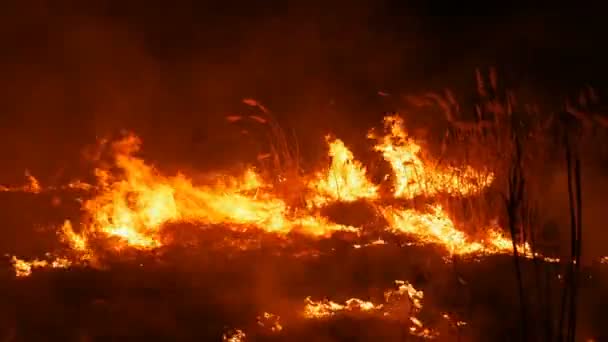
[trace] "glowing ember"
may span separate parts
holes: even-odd
[[[318,174],[318,180],[311,183],[311,187],[315,192],[312,201],[314,205],[319,206],[336,201],[350,202],[360,199],[372,199],[377,198],[377,186],[370,182],[366,177],[366,169],[359,162],[355,160],[351,151],[346,147],[342,141],[338,139],[332,140],[327,136],[327,141],[329,145],[329,155],[331,158],[331,166],[324,174]]]
[[[222,334],[222,341],[227,342],[242,342],[246,341],[246,335],[242,330],[238,329],[236,329],[236,330]]]
[[[366,243],[362,245],[360,244],[356,244],[352,246],[356,249],[358,249],[364,247],[386,245],[386,242],[380,238],[369,243]]]
[[[271,313],[264,312],[262,315],[257,317],[257,323],[260,327],[269,329],[271,332],[276,333],[282,331],[283,329],[282,325],[280,323],[280,316],[275,315]]]
[[[38,268],[65,268],[70,267],[71,263],[68,259],[62,258],[56,258],[50,261],[36,259],[32,261],[28,261],[12,256],[11,261],[17,277],[23,277],[31,275],[33,269]]]
[[[253,169],[248,169],[239,177],[229,177],[212,185],[194,185],[191,180],[180,174],[173,177],[166,177],[134,155],[141,143],[137,137],[131,135],[113,145],[116,167],[123,172],[116,176],[108,170],[100,169],[96,172],[100,189],[97,195],[84,203],[84,208],[90,218],[84,230],[85,234],[100,233],[106,236],[119,238],[116,248],[131,247],[142,249],[151,249],[162,245],[159,234],[163,224],[177,221],[208,224],[250,225],[266,231],[283,234],[294,230],[317,236],[325,235],[338,230],[357,230],[353,228],[335,224],[318,215],[306,214],[295,215],[291,214],[285,202],[271,193]],[[86,239],[86,235],[77,238],[81,247]],[[74,241],[73,233],[69,240]]]
[[[377,141],[374,149],[382,153],[384,159],[389,162],[393,170],[395,178],[394,183],[394,196],[398,198],[411,198],[422,195],[431,196],[441,193],[465,196],[477,193],[491,184],[495,176],[489,172],[479,172],[468,166],[461,168],[448,167],[444,168],[436,168],[420,157],[421,147],[403,130],[403,120],[397,115],[384,117],[385,128],[387,132],[386,136],[379,137],[373,132],[369,133],[368,137]]]
[[[346,301],[345,304],[340,304],[329,300],[313,301],[308,296],[305,300],[306,303],[304,311],[304,317],[309,318],[327,318],[335,315],[341,312],[368,312],[381,310],[383,307],[382,303],[377,305],[369,301],[364,301],[357,298],[352,298]]]
[[[468,323],[464,321],[454,319],[452,316],[447,313],[443,313],[442,316],[445,319],[453,325],[453,326],[458,327],[462,327],[467,325]]]
[[[92,189],[93,186],[84,182],[77,180],[71,182],[66,185],[57,187],[55,186],[42,187],[39,181],[27,170],[25,172],[25,177],[27,181],[26,185],[16,186],[8,186],[0,185],[0,192],[20,192],[38,194],[47,191],[68,190],[83,190],[87,191]]]
[[[16,186],[12,187],[0,185],[0,192],[23,192],[36,193],[40,193],[42,189],[38,180],[30,174],[28,170],[25,171],[25,176],[27,180],[27,184],[20,186]]]
[[[318,301],[314,301],[309,297],[305,299],[305,306],[303,312],[303,316],[308,319],[326,319],[340,314],[351,315],[363,314],[376,315],[383,318],[404,319],[411,323],[409,330],[410,334],[421,337],[428,338],[432,338],[437,337],[438,333],[424,327],[423,323],[416,316],[423,308],[422,301],[424,296],[423,292],[415,289],[412,285],[404,281],[396,280],[397,289],[393,290],[389,290],[384,293],[384,303],[378,304],[356,298],[352,298],[346,301],[342,304],[326,299]],[[409,314],[408,318],[403,316],[404,313]]]

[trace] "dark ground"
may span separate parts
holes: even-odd
[[[424,293],[423,310],[419,316],[427,326],[438,328],[446,341],[519,341],[518,303],[512,259],[506,256],[487,257],[479,261],[455,260],[447,265],[442,259],[443,252],[433,247],[400,246],[406,239],[385,235],[386,245],[353,249],[352,244],[360,241],[346,235],[315,241],[300,237],[289,243],[262,233],[230,231],[223,227],[196,227],[179,225],[166,228],[176,238],[173,246],[157,253],[125,254],[108,258],[105,269],[77,268],[62,270],[37,270],[29,278],[15,278],[7,260],[3,262],[0,285],[4,298],[0,305],[2,341],[219,341],[223,333],[232,328],[242,329],[251,340],[268,341],[412,341],[417,339],[407,334],[407,315],[404,311],[404,321],[387,320],[377,316],[350,315],[319,321],[305,321],[300,316],[307,295],[315,299],[329,298],[340,303],[352,296],[382,302],[382,291],[394,288],[394,279],[407,280]],[[57,246],[51,234],[42,230],[34,231],[36,221],[50,224],[54,220],[44,215],[45,195],[2,194],[2,208],[13,207],[2,215],[14,230],[16,240],[4,239],[2,248],[23,257],[41,256],[40,251]],[[595,265],[584,269],[581,285],[579,334],[582,339],[592,337],[601,342],[608,334],[602,319],[607,298],[608,270],[606,266]],[[558,304],[559,265],[539,265],[549,281],[549,289],[539,289],[532,261],[523,262],[527,296],[531,302],[550,295],[553,306]],[[275,334],[256,325],[256,316],[268,312],[281,316],[282,332]],[[458,332],[447,326],[440,316],[444,311],[469,323]],[[543,316],[530,313],[529,326],[544,334]],[[235,241],[241,246],[249,244],[249,250],[234,249]],[[361,239],[371,241],[379,236],[372,234]],[[302,251],[316,251],[306,255]]]

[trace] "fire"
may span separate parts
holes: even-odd
[[[447,313],[443,313],[442,316],[447,321],[454,326],[459,328],[460,327],[466,326],[468,323],[464,321],[461,320],[457,320],[453,318]]]
[[[112,159],[95,170],[96,182],[92,185],[77,181],[61,187],[43,188],[35,178],[27,173],[29,185],[20,187],[2,187],[0,190],[39,192],[48,189],[72,189],[88,191],[88,199],[83,202],[84,219],[76,223],[66,221],[59,231],[62,241],[72,250],[70,262],[78,263],[96,260],[93,246],[98,239],[103,239],[113,252],[125,249],[154,250],[167,244],[162,235],[165,224],[178,222],[199,225],[219,225],[226,229],[255,230],[288,238],[295,232],[318,238],[327,237],[338,231],[359,233],[361,228],[337,224],[316,210],[331,203],[363,200],[370,202],[386,220],[389,232],[410,234],[421,242],[441,245],[453,255],[476,255],[486,253],[510,253],[513,242],[501,234],[497,226],[488,227],[482,240],[473,242],[456,225],[439,204],[433,204],[426,213],[387,205],[379,195],[379,186],[369,180],[365,166],[354,158],[353,154],[340,139],[326,137],[331,163],[327,169],[305,178],[304,186],[296,189],[307,189],[305,207],[286,199],[284,192],[272,187],[275,183],[265,179],[251,166],[237,174],[224,173],[210,181],[198,182],[181,173],[168,176],[136,155],[143,144],[137,136],[130,134],[119,140],[101,147],[108,148]],[[392,167],[394,175],[393,197],[406,199],[422,195],[429,197],[441,193],[457,196],[472,196],[491,185],[495,176],[489,171],[477,171],[470,167],[434,167],[434,163],[421,155],[421,148],[403,128],[403,120],[396,115],[385,117],[386,136],[377,136],[372,132],[368,135],[377,142],[374,147]],[[354,301],[343,308],[374,308],[366,303]],[[532,257],[528,245],[518,246],[526,257]],[[380,239],[376,242],[354,245],[355,248],[386,243]],[[259,107],[259,104],[249,101],[248,105]],[[34,267],[44,267],[40,262]]]
[[[384,303],[375,303],[357,298],[352,298],[347,300],[342,304],[326,299],[314,301],[308,296],[305,300],[305,306],[303,312],[303,316],[308,319],[326,319],[340,314],[353,315],[360,314],[377,315],[384,318],[403,319],[403,313],[408,314],[407,320],[411,323],[409,330],[410,334],[420,337],[427,338],[434,338],[439,334],[429,328],[425,328],[422,322],[417,316],[423,308],[422,300],[424,296],[423,292],[414,288],[410,283],[400,280],[396,280],[397,289],[387,290],[384,294]]]
[[[0,192],[19,192],[37,194],[41,193],[45,191],[62,190],[70,189],[71,190],[83,190],[85,191],[93,189],[91,185],[78,180],[73,181],[63,186],[57,187],[53,186],[43,187],[38,179],[32,175],[28,170],[25,170],[25,176],[27,183],[23,185],[19,186],[10,186],[0,185]]]
[[[27,184],[20,186],[14,186],[12,187],[0,185],[0,192],[25,192],[32,193],[36,194],[41,192],[42,188],[38,180],[34,176],[33,177],[27,169],[25,172],[25,176],[27,180]]]
[[[365,301],[357,298],[348,299],[343,305],[326,299],[319,301],[312,301],[310,297],[306,297],[305,302],[304,316],[307,318],[314,318],[318,319],[331,317],[341,312],[369,312],[381,310],[384,306],[381,304],[375,304],[369,301]]]
[[[265,312],[262,315],[257,317],[257,323],[260,327],[269,329],[272,333],[277,333],[283,330],[283,327],[280,322],[280,316],[271,313]]]
[[[238,329],[236,329],[236,330],[225,333],[222,336],[222,341],[227,342],[242,342],[246,341],[246,335],[242,330]]]
[[[152,249],[162,246],[160,234],[163,225],[169,222],[186,222],[202,224],[219,224],[252,226],[272,233],[285,234],[295,230],[309,235],[322,236],[338,230],[347,230],[356,231],[355,227],[348,227],[333,223],[318,215],[310,214],[294,214],[283,200],[273,195],[270,189],[253,169],[248,169],[240,176],[227,177],[212,184],[196,185],[184,175],[165,176],[134,155],[139,149],[141,142],[137,137],[131,135],[114,144],[115,166],[121,172],[116,174],[107,169],[96,170],[99,185],[97,195],[84,203],[83,208],[89,217],[83,228],[83,235],[74,235],[71,225],[63,227],[65,239],[78,250],[86,249],[87,236],[96,234],[117,239],[116,249],[131,247],[139,249]]]
[[[87,238],[84,234],[79,234],[73,231],[71,222],[67,219],[59,232],[62,241],[68,245],[74,253],[74,254],[79,256],[80,261],[87,261],[92,259],[93,257],[92,253],[90,249],[89,242]]]
[[[374,149],[382,153],[385,160],[390,163],[394,173],[394,196],[398,198],[413,198],[420,195],[431,196],[441,193],[446,193],[452,195],[466,196],[477,193],[491,184],[495,176],[489,172],[479,172],[468,166],[461,168],[448,167],[440,168],[433,167],[429,162],[422,159],[420,155],[421,147],[403,128],[403,121],[398,115],[384,117],[386,136],[378,137],[373,131],[368,134],[369,138],[377,141]]]
[[[67,259],[63,258],[56,258],[50,261],[36,259],[31,261],[27,261],[22,259],[17,258],[16,256],[12,256],[11,261],[15,270],[15,275],[18,277],[25,277],[31,275],[33,269],[38,268],[66,268],[71,266],[71,262]]]
[[[497,230],[493,228],[486,229],[487,237],[485,240],[477,242],[471,242],[464,233],[456,228],[453,221],[448,216],[440,205],[431,205],[428,213],[422,213],[412,209],[398,209],[390,207],[381,209],[389,225],[389,229],[394,232],[406,233],[414,236],[420,241],[424,243],[437,244],[447,249],[451,254],[464,255],[483,253],[491,254],[509,252],[512,248],[512,244],[510,240],[506,238]]]
[[[318,179],[311,183],[310,187],[314,190],[314,196],[311,202],[317,206],[321,206],[331,202],[339,201],[350,202],[360,199],[374,199],[378,197],[377,190],[377,186],[370,182],[366,176],[366,169],[354,157],[352,153],[344,144],[341,140],[326,137],[329,147],[329,155],[331,158],[331,164],[328,170],[324,173],[317,174]]]
[[[377,239],[369,243],[361,244],[355,244],[354,243],[353,248],[358,249],[365,247],[376,246],[385,245],[387,244],[386,241],[385,241],[381,239]]]

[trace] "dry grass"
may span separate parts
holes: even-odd
[[[408,106],[439,108],[443,113],[447,127],[441,146],[437,167],[469,165],[476,169],[490,169],[497,178],[492,187],[478,196],[463,199],[449,196],[441,196],[437,198],[452,215],[472,233],[487,226],[493,220],[497,218],[502,227],[508,228],[514,242],[529,244],[534,251],[549,253],[542,229],[544,224],[542,212],[547,183],[547,173],[551,166],[562,164],[564,151],[560,140],[564,134],[572,134],[572,129],[565,124],[560,112],[542,110],[535,104],[517,102],[517,96],[500,84],[495,71],[491,68],[487,74],[477,71],[477,103],[461,105],[449,89],[440,94],[430,92],[415,96],[407,96]],[[514,243],[514,259],[517,287],[522,333],[519,338],[530,340],[549,340],[567,330],[572,340],[574,333],[572,327],[558,325],[565,309],[559,307],[560,294],[572,290],[572,282],[557,286],[554,279],[559,266],[545,264],[535,259],[530,267],[521,266]],[[269,111],[257,103],[251,103],[262,111],[270,154],[259,161],[268,179],[272,179],[276,190],[295,207],[302,204],[306,186],[302,171],[298,144],[294,134],[288,134]],[[592,132],[596,138],[605,136],[606,119],[597,111],[599,100],[595,92],[586,88],[575,102],[566,103],[565,116],[579,124],[574,135],[580,138],[580,132]]]

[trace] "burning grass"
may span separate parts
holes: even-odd
[[[353,253],[385,253],[418,248],[432,250],[441,266],[433,265],[432,269],[447,272],[459,262],[515,255],[516,268],[558,263],[560,258],[546,255],[534,245],[536,234],[528,220],[532,205],[524,201],[518,177],[529,177],[521,166],[537,150],[519,156],[523,137],[536,135],[513,126],[512,99],[502,102],[491,99],[478,109],[479,120],[471,123],[460,121],[453,96],[449,92],[444,96],[430,94],[414,99],[417,105],[438,104],[444,111],[451,127],[445,141],[460,140],[465,147],[476,145],[483,162],[433,155],[425,151],[424,144],[408,134],[403,118],[398,115],[385,116],[383,131],[369,130],[369,147],[382,157],[391,172],[381,175],[382,183],[373,183],[370,170],[339,138],[327,137],[329,164],[304,172],[299,161],[298,149],[291,146],[286,135],[264,106],[250,99],[244,101],[261,112],[255,115],[226,117],[229,122],[249,120],[270,130],[269,151],[258,156],[259,165],[246,167],[238,172],[220,172],[219,176],[196,180],[183,173],[167,175],[137,155],[143,143],[135,134],[129,134],[116,141],[101,141],[92,184],[76,181],[60,187],[44,187],[33,176],[26,174],[28,182],[25,186],[1,186],[0,192],[40,194],[50,190],[65,193],[76,190],[85,194],[79,218],[67,220],[56,228],[62,247],[39,258],[27,260],[11,255],[10,262],[17,277],[35,277],[32,272],[39,269],[61,269],[65,272],[90,269],[105,272],[129,265],[150,272],[167,273],[159,268],[161,264],[180,265],[194,259],[184,251],[192,249],[206,253],[195,254],[196,262],[204,264],[200,269],[212,278],[234,268],[245,273],[247,261],[257,260],[254,268],[259,271],[259,258],[276,258],[270,263],[279,270],[259,277],[280,277],[290,274],[289,266],[310,271],[322,261],[336,265],[334,271],[353,259]],[[227,317],[256,317],[255,321],[245,319],[233,320],[234,326],[212,328],[223,341],[244,341],[250,336],[284,336],[285,330],[296,331],[315,322],[340,319],[381,321],[398,327],[394,331],[423,339],[450,338],[470,325],[467,319],[453,314],[456,309],[431,297],[431,307],[422,304],[428,289],[422,290],[408,278],[396,274],[390,279],[383,278],[382,296],[366,294],[355,296],[304,293],[318,289],[314,281],[319,275],[307,274],[306,287],[277,299],[265,292],[263,305],[255,303],[255,310],[244,310],[245,303],[231,301],[218,289],[210,300]],[[474,204],[497,198],[506,203],[506,213],[498,205],[475,208]],[[240,280],[226,278],[214,283],[219,289]],[[455,203],[464,204],[470,214],[457,216]],[[166,318],[167,330],[174,332],[179,323]],[[386,289],[387,280],[406,279],[396,281],[396,289]],[[531,281],[518,273],[520,288]],[[383,261],[401,266],[402,257]],[[248,292],[240,283],[232,293]],[[481,111],[491,112],[491,119],[482,119]],[[468,284],[461,276],[455,275],[461,286]],[[413,277],[427,277],[423,271]],[[279,265],[276,260],[285,261],[286,265]],[[332,271],[322,274],[331,278]],[[267,304],[268,300],[283,304]],[[390,266],[388,273],[397,273]]]
[[[490,253],[509,253],[510,245],[501,241],[496,229],[487,230],[491,248],[484,247],[485,241],[465,245],[465,235],[439,207],[435,205],[434,220],[426,213],[411,209],[404,210],[387,205],[378,193],[378,187],[367,178],[365,168],[340,140],[328,140],[331,163],[328,169],[307,177],[301,177],[308,185],[302,196],[307,199],[305,207],[292,206],[273,190],[275,185],[251,168],[245,169],[241,175],[226,175],[208,184],[196,184],[185,175],[165,176],[135,155],[142,143],[135,135],[128,135],[122,139],[108,144],[112,157],[113,168],[95,168],[97,183],[91,186],[93,196],[83,203],[82,209],[85,214],[76,231],[70,221],[66,221],[59,233],[68,246],[72,256],[77,256],[78,262],[86,262],[96,256],[90,244],[99,239],[113,241],[103,245],[118,252],[127,248],[142,250],[157,249],[167,243],[161,239],[161,231],[167,223],[184,222],[201,225],[222,225],[244,229],[256,229],[284,236],[295,233],[317,237],[327,237],[336,232],[361,233],[361,228],[332,222],[318,210],[337,202],[369,201],[384,220],[387,231],[409,233],[421,242],[446,245],[446,249],[455,254]],[[396,116],[386,118],[387,132],[375,148],[381,151],[393,169],[394,182],[390,199],[404,197],[423,196],[431,198],[440,192],[450,195],[471,196],[492,184],[492,172],[475,172],[468,166],[443,170],[430,168],[420,155],[420,147],[406,137],[402,120]],[[460,170],[464,170],[466,177],[459,177]]]

